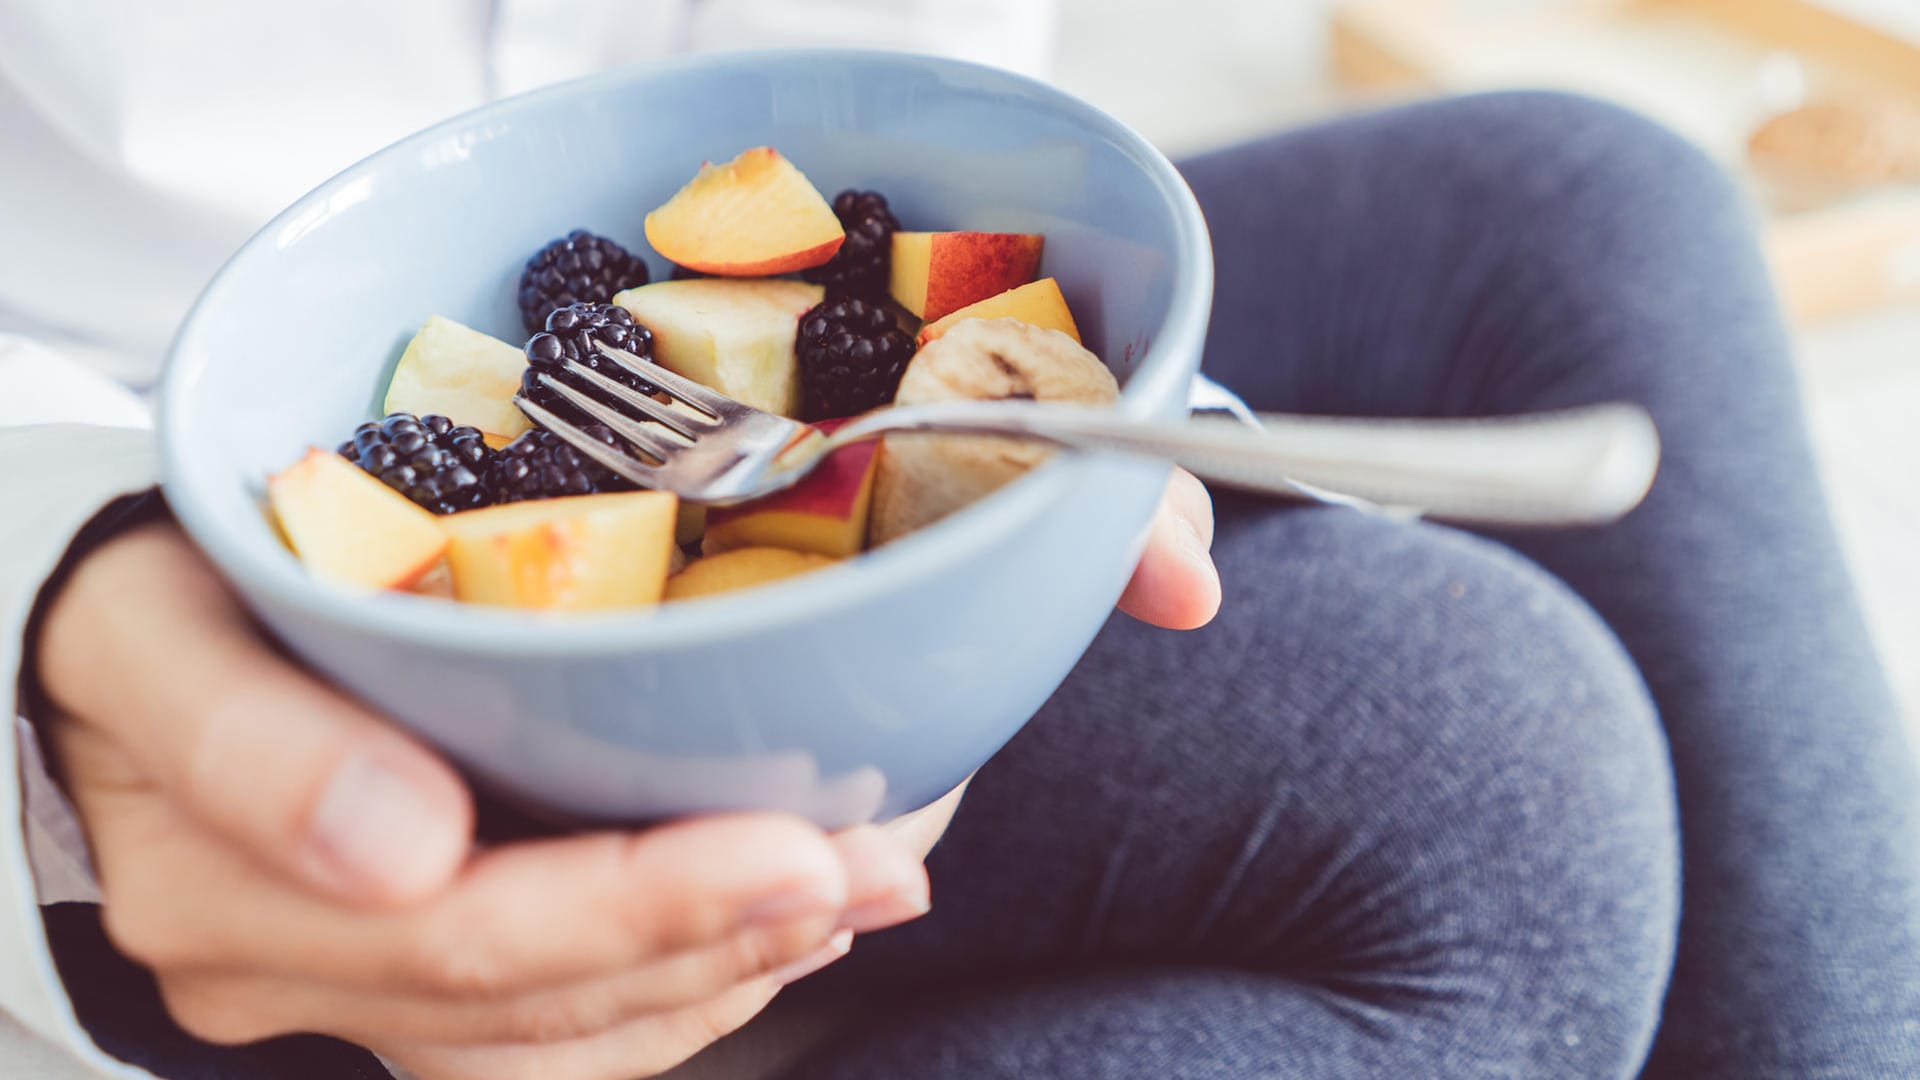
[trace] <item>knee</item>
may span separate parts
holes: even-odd
[[[1694,143],[1644,115],[1595,99],[1553,91],[1510,91],[1457,98],[1433,104],[1439,131],[1486,162],[1485,180],[1500,186],[1515,205],[1561,218],[1550,223],[1587,232],[1602,224],[1624,225],[1639,233],[1685,236],[1707,226],[1746,228],[1746,198],[1727,171]]]
[[[1285,541],[1287,559],[1306,564],[1340,549],[1373,551],[1364,575],[1324,583],[1305,576],[1276,585],[1271,603],[1287,605],[1288,640],[1267,636],[1286,671],[1273,693],[1347,727],[1322,790],[1325,811],[1355,823],[1363,848],[1325,915],[1344,928],[1312,963],[1347,973],[1385,1005],[1420,1010],[1434,1000],[1473,1001],[1495,1031],[1470,1019],[1449,1029],[1524,1074],[1627,1074],[1649,1044],[1671,964],[1678,916],[1677,826],[1665,739],[1639,674],[1600,619],[1561,583],[1506,548],[1448,529],[1395,526],[1356,515],[1311,514],[1322,521]],[[1368,917],[1349,926],[1338,910],[1350,905]]]
[[[1354,814],[1365,815],[1374,796],[1423,817],[1411,826],[1473,824],[1477,873],[1519,868],[1542,850],[1573,868],[1625,861],[1619,874],[1582,875],[1567,888],[1642,888],[1657,906],[1670,905],[1677,863],[1672,776],[1664,733],[1639,671],[1601,618],[1564,583],[1509,548],[1467,533],[1421,523],[1411,526],[1348,511],[1307,510],[1280,514],[1223,514],[1219,551],[1234,586],[1213,639],[1220,668],[1242,672],[1229,689],[1234,701],[1211,716],[1253,755],[1296,759],[1304,737],[1328,760],[1327,775]]]
[[[1642,115],[1603,102],[1563,93],[1530,91],[1489,94],[1434,102],[1420,125],[1431,132],[1419,142],[1422,170],[1446,196],[1461,255],[1452,273],[1469,326],[1459,334],[1479,347],[1466,362],[1499,373],[1466,392],[1489,395],[1464,407],[1498,410],[1538,407],[1630,394],[1656,405],[1706,379],[1734,394],[1764,393],[1783,401],[1794,378],[1772,283],[1749,200],[1726,170],[1693,143]]]

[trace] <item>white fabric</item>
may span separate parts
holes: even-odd
[[[348,0],[294,5],[246,0],[8,0],[0,5],[0,380],[8,407],[0,412],[0,705],[14,694],[26,615],[77,529],[113,497],[152,485],[155,467],[143,397],[178,319],[222,260],[276,210],[349,163],[408,132],[496,96],[669,53],[794,44],[888,47],[959,56],[1045,76],[1052,51],[1054,0]],[[146,1076],[102,1055],[77,1027],[46,950],[37,904],[96,897],[76,822],[39,765],[28,728],[16,723],[16,738],[0,738],[0,1076]]]
[[[0,427],[0,461],[11,466],[0,471],[0,499],[9,509],[0,524],[0,625],[10,629],[0,640],[0,697],[11,694],[20,666],[20,634],[41,583],[61,559],[69,538],[113,497],[150,487],[156,476],[151,434],[142,428],[70,424]],[[143,1071],[117,1067],[95,1052],[73,1018],[45,945],[26,828],[0,828],[0,1010],[92,1062],[106,1076],[146,1076]],[[33,787],[44,795],[49,786],[21,742],[0,739],[0,822],[22,822],[20,777],[24,766],[35,765]],[[42,798],[31,810],[37,846],[75,837],[61,804]],[[47,884],[70,894],[72,874],[84,854],[69,849],[61,860],[47,862]]]

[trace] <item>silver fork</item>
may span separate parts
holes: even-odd
[[[1373,419],[1263,414],[1255,424],[1203,417],[1171,422],[1132,420],[1109,410],[1025,401],[953,402],[889,408],[853,420],[826,437],[804,424],[750,407],[628,352],[596,342],[601,353],[674,399],[664,403],[572,361],[563,370],[624,406],[618,409],[544,372],[540,382],[624,440],[643,457],[622,453],[522,395],[514,401],[530,418],[621,477],[698,502],[727,505],[763,496],[793,485],[833,451],[854,442],[893,433],[928,432],[1003,436],[1049,442],[1070,449],[1145,456],[1181,465],[1210,483],[1285,498],[1341,502],[1486,525],[1561,527],[1614,521],[1636,506],[1651,485],[1660,453],[1652,418],[1637,405],[1614,403],[1550,412],[1481,419]]]

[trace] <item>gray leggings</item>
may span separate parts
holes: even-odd
[[[1219,286],[1206,367],[1262,409],[1385,415],[1472,415],[1631,397],[1655,412],[1668,454],[1645,508],[1606,531],[1491,537],[1322,509],[1283,509],[1222,498],[1218,550],[1229,600],[1214,627],[1184,636],[1114,620],[1056,699],[984,771],[931,865],[936,910],[925,921],[862,940],[845,962],[794,989],[802,997],[866,996],[865,1021],[796,1068],[794,1078],[1154,1077],[1920,1077],[1920,825],[1914,768],[1821,502],[1784,332],[1738,195],[1716,169],[1672,135],[1616,109],[1568,97],[1519,93],[1424,105],[1301,131],[1186,163],[1214,230]]]

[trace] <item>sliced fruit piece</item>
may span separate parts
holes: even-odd
[[[895,232],[892,239],[890,291],[899,303],[926,321],[937,320],[954,311],[1035,280],[1039,270],[1044,242],[1042,235],[980,232]]]
[[[819,266],[830,260],[845,241],[844,229],[828,202],[794,165],[770,147],[749,149],[725,165],[706,164],[674,197],[646,217],[644,232],[656,252],[680,266],[703,273],[740,277],[773,275]]]
[[[879,442],[871,440],[837,450],[795,486],[756,501],[732,507],[713,507],[709,512],[703,551],[710,555],[763,545],[844,558],[864,551]],[[824,434],[829,434],[847,421],[835,420],[814,425]]]
[[[735,591],[784,579],[832,565],[836,560],[826,556],[771,547],[755,547],[741,549],[697,560],[667,581],[665,596],[666,601],[685,600]]]
[[[917,338],[921,347],[938,338],[958,322],[968,319],[1012,318],[1042,329],[1055,330],[1068,335],[1077,343],[1081,340],[1075,321],[1054,278],[1046,278],[1008,291],[961,309],[923,327]]]
[[[509,441],[532,425],[512,403],[527,364],[520,348],[438,315],[429,318],[406,347],[386,391],[384,412],[447,415],[455,424],[471,426],[486,434]]]
[[[794,357],[799,318],[822,301],[824,288],[798,281],[710,278],[655,283],[619,294],[614,300],[653,332],[653,358],[663,366],[751,406],[788,416],[798,416],[801,391]]]
[[[447,600],[455,599],[451,573],[445,560],[441,559],[435,562],[428,572],[410,586],[408,591],[418,595]]]
[[[963,320],[918,353],[902,379],[895,403],[901,406],[944,401],[1022,399],[1104,406],[1118,398],[1117,380],[1100,360],[1065,334],[1004,318]],[[1042,444],[987,437],[913,434],[885,438],[875,482],[869,540],[875,547],[931,524],[1018,478],[1050,453]]]
[[[670,492],[644,491],[587,495],[523,502],[454,514],[439,520],[451,541],[446,553],[456,595],[461,601],[544,610],[575,611],[652,606],[660,601],[671,562],[678,500]]]
[[[336,583],[367,589],[405,589],[434,567],[449,544],[434,515],[335,453],[313,448],[295,464],[268,478],[268,500],[283,535],[297,556],[315,575]]]

